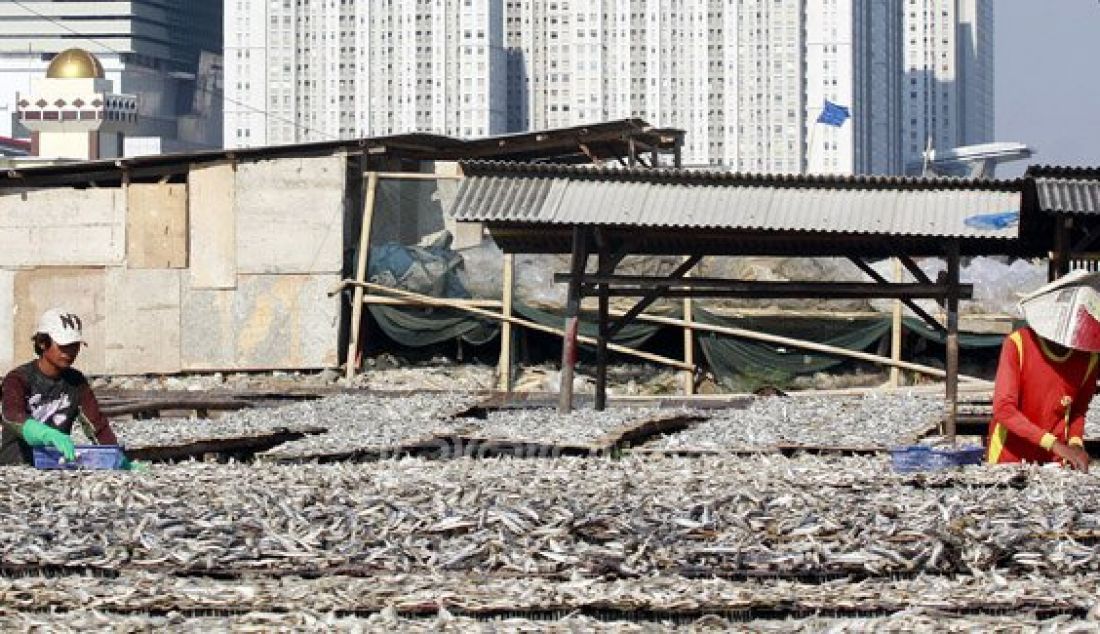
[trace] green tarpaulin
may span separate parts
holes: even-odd
[[[762,385],[784,385],[796,376],[824,371],[844,363],[847,358],[810,352],[798,349],[696,330],[696,336],[710,369],[716,377],[741,389],[753,389]],[[738,328],[825,344],[850,350],[872,351],[891,330],[891,318],[885,315],[862,319],[782,318],[774,317],[722,317],[696,306],[694,319],[701,324]],[[395,341],[408,347],[425,347],[458,338],[472,346],[488,343],[500,334],[499,322],[480,319],[457,310],[445,309],[423,309],[373,305],[369,312],[386,334]],[[643,322],[634,322],[622,330],[614,339],[615,343],[638,348],[657,332],[659,326]],[[513,310],[518,317],[559,329],[564,325],[561,313],[516,303]],[[1001,346],[1004,335],[961,334],[960,341],[961,348],[985,348]],[[906,331],[942,345],[944,337],[917,318],[909,317],[902,322]],[[595,337],[598,329],[593,315],[584,314],[579,328],[582,335]]]

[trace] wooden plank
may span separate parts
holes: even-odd
[[[75,366],[88,375],[105,374],[105,313],[106,309],[105,288],[105,271],[100,268],[50,267],[16,271],[13,286],[14,305],[12,345],[17,364],[34,356],[31,341],[40,315],[49,308],[58,307],[79,315],[83,323],[83,335],[88,345],[83,348]]]
[[[188,177],[189,248],[189,275],[188,286],[195,289],[232,289],[236,287],[237,269],[237,246],[235,208],[235,175],[233,166],[228,164],[217,164],[192,167]]]
[[[236,185],[237,270],[239,274],[304,274],[341,272],[343,258],[343,236],[346,159],[338,154],[334,156],[243,163],[238,167]]]
[[[127,188],[127,267],[136,269],[153,268],[187,268],[188,231],[187,220],[187,185],[178,183],[132,183]]]
[[[56,266],[103,266],[121,264],[125,258],[126,202],[122,189],[81,189],[57,188],[25,191],[0,195],[0,266],[13,267]]]
[[[106,271],[106,295],[105,362],[108,373],[121,375],[178,373],[182,370],[180,355],[181,337],[180,331],[181,271],[169,269],[135,269],[113,268]]]

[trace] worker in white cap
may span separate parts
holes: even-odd
[[[73,365],[83,345],[82,322],[77,313],[53,307],[42,314],[33,337],[34,350],[37,358],[12,370],[4,377],[0,392],[2,396],[2,434],[0,438],[0,465],[33,464],[33,447],[53,447],[62,453],[65,459],[71,461],[75,459],[75,450],[70,434],[76,421],[80,422],[89,438],[102,445],[117,445],[117,439],[86,378]],[[126,459],[124,468],[131,469],[137,466]]]

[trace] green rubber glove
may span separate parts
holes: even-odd
[[[136,473],[147,473],[150,469],[148,462],[136,461],[131,461],[128,457],[123,457],[120,467],[120,469]]]
[[[74,444],[68,435],[37,420],[29,418],[23,423],[22,432],[23,439],[32,447],[44,447],[51,446],[61,452],[66,461],[74,461],[76,457]]]

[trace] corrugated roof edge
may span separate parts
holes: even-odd
[[[579,166],[542,163],[535,164],[494,161],[460,161],[465,176],[525,176],[551,178],[596,178],[626,181],[656,181],[671,180],[733,186],[762,186],[775,185],[791,187],[827,187],[853,189],[946,190],[963,190],[1000,191],[1017,193],[1023,191],[1025,179],[999,180],[984,180],[947,177],[926,178],[922,177],[816,175],[729,172],[716,170],[691,170],[679,168],[638,168]]]
[[[1033,165],[1028,167],[1026,173],[1026,177],[1039,178],[1061,178],[1094,179],[1100,180],[1100,167],[1090,166],[1067,166],[1045,165]]]

